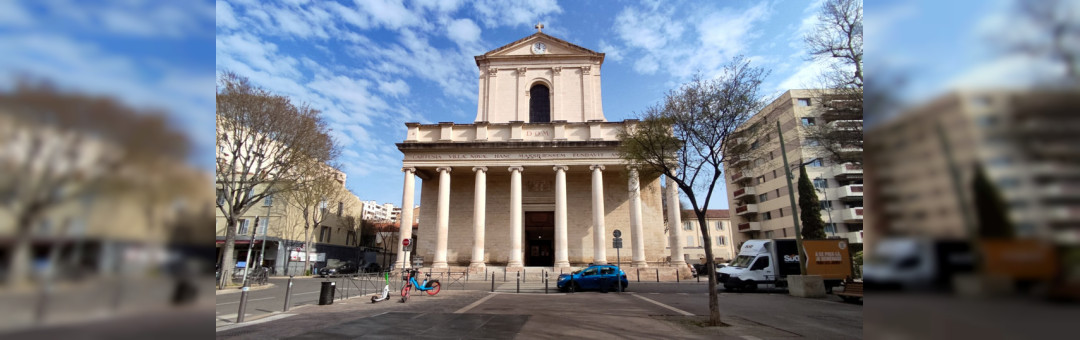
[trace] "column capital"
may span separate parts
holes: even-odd
[[[588,168],[590,168],[590,170],[596,170],[598,169],[602,171],[605,170],[605,166],[603,165],[592,165]]]
[[[416,168],[414,167],[404,167],[400,170],[403,172],[416,173]]]
[[[514,171],[523,172],[524,170],[523,166],[512,166],[508,168],[508,171],[512,172]]]
[[[638,165],[631,164],[626,166],[627,170],[629,170],[635,172],[639,170],[640,170],[640,166]]]
[[[564,165],[557,165],[553,167],[554,172],[555,171],[559,171],[560,170],[566,172],[564,171],[568,171],[568,166]]]
[[[472,167],[472,171],[477,172],[475,171],[480,171],[487,172],[488,170],[488,168],[483,166]]]
[[[450,167],[438,167],[437,166],[436,171],[441,172],[445,171],[446,172],[448,173],[452,171],[452,168]]]

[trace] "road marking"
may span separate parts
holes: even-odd
[[[676,312],[681,314],[685,316],[694,316],[694,314],[679,309],[659,302],[633,293],[634,296],[644,300],[665,308]]]
[[[259,324],[271,321],[282,319],[293,316],[298,314],[279,314],[252,321],[219,327],[216,328],[216,332],[219,332],[252,325]]]
[[[489,299],[493,298],[496,294],[489,294],[489,295],[473,303],[458,310],[453,313],[458,314],[459,314],[467,312],[472,309],[481,304]]]
[[[247,300],[248,302],[264,300],[273,299],[277,298],[275,297],[266,297],[268,298],[251,299]],[[234,301],[236,302],[228,302],[216,304],[218,306],[230,304],[236,304],[240,302],[238,301]]]
[[[749,335],[742,335],[741,337],[748,340],[761,340],[761,338],[755,336]]]
[[[320,293],[320,291],[314,291],[314,292],[298,293],[292,295],[302,295],[307,294]]]

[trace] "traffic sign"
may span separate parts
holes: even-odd
[[[621,237],[615,237],[613,240],[613,248],[619,249],[620,248],[623,246]]]
[[[405,245],[406,247],[410,245],[410,239],[404,239],[402,242],[404,247]]]
[[[613,231],[613,235],[616,239],[617,238],[621,237],[622,234],[620,230],[616,229]]]

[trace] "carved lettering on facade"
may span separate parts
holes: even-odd
[[[529,192],[548,192],[552,191],[552,185],[551,181],[540,180],[536,181],[527,181],[526,185]]]
[[[548,130],[541,130],[537,131],[525,131],[525,136],[530,137],[549,137],[552,135],[552,131]]]
[[[616,152],[605,151],[603,152],[529,152],[507,153],[412,153],[404,155],[404,160],[409,161],[450,160],[456,161],[461,160],[469,161],[474,160],[488,160],[492,161],[505,160],[545,160],[568,159],[618,159],[620,155]]]

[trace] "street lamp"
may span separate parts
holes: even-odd
[[[266,219],[262,242],[260,254],[258,263],[262,266],[264,259],[265,250],[270,218],[270,214],[271,208],[273,202],[272,195],[268,195],[265,199],[265,205],[267,209]]]
[[[824,181],[826,184],[826,188],[819,188],[815,185],[815,190],[823,193],[826,202],[829,202],[825,206],[829,220],[829,225],[831,225],[833,229],[832,233],[831,231],[832,236],[836,236],[836,226],[833,222],[831,214],[831,201],[829,201],[827,194],[827,179],[822,178],[820,175],[815,179]]]

